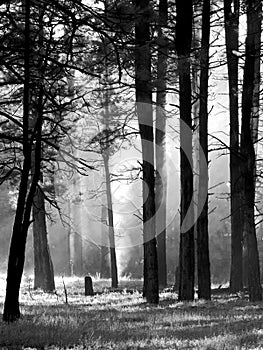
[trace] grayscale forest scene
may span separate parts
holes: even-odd
[[[8,0],[0,2],[0,310],[0,349],[37,350],[73,349],[78,350],[170,350],[185,349],[228,350],[263,349],[263,147],[263,117],[262,4],[261,0],[37,0]]]

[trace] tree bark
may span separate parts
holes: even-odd
[[[34,288],[40,288],[45,291],[50,292],[55,289],[54,275],[53,264],[51,258],[49,249],[47,236],[46,217],[44,196],[40,188],[37,188],[34,198],[33,205],[33,227],[34,249]]]
[[[190,222],[194,223],[194,214],[193,210],[190,206],[193,194],[192,152],[192,126],[191,107],[192,103],[191,96],[191,81],[190,54],[192,39],[192,24],[193,14],[192,1],[185,2],[178,0],[176,2],[177,19],[176,26],[176,45],[178,56],[179,86],[180,123],[180,157],[181,161],[180,165],[181,183],[181,206],[180,219],[181,223],[180,232],[179,271],[179,291],[178,300],[194,300],[194,274],[195,270],[194,233],[194,226],[188,227],[185,231],[183,228],[184,224],[184,220],[189,209],[191,210],[189,217]]]
[[[239,147],[239,117],[238,94],[238,65],[239,59],[237,53],[239,49],[239,0],[224,0],[224,17],[226,42],[227,64],[228,69],[230,120],[230,181],[231,225],[231,259],[230,282],[230,289],[233,293],[243,289],[243,274],[242,249],[243,236],[241,220],[243,219],[240,193],[241,189],[240,187],[241,183]]]
[[[260,282],[260,274],[259,259],[257,241],[255,226],[254,210],[255,194],[255,170],[256,162],[255,151],[253,141],[252,124],[252,119],[255,79],[255,62],[258,51],[256,36],[257,36],[258,22],[261,18],[262,8],[261,2],[254,0],[250,0],[246,2],[247,8],[247,33],[245,55],[245,60],[243,84],[242,105],[242,117],[241,140],[241,153],[242,159],[241,163],[242,185],[242,202],[244,210],[243,230],[244,244],[247,250],[248,286],[249,297],[250,301],[262,301],[262,290]]]
[[[157,242],[158,264],[158,278],[160,287],[167,287],[167,273],[166,250],[166,212],[167,190],[166,150],[166,142],[165,138],[166,130],[166,113],[165,115],[166,97],[167,61],[168,57],[168,44],[162,29],[167,26],[168,8],[167,0],[159,0],[159,22],[158,37],[159,41],[157,71],[157,98],[156,121],[155,139],[156,145],[156,175],[155,179],[156,203],[156,228]]]
[[[206,198],[205,204],[198,218],[197,225],[197,248],[198,282],[198,297],[209,300],[211,299],[211,282],[210,269],[209,246],[208,223],[208,91],[209,69],[209,55],[210,33],[210,0],[203,0],[202,25],[201,54],[200,65],[201,65],[200,72],[200,99],[199,122],[199,151],[203,153],[207,164],[199,164],[199,178],[198,201],[198,206],[204,196]],[[200,160],[203,155],[200,155],[199,158]]]
[[[151,76],[150,26],[150,4],[149,0],[134,0],[135,8],[135,80],[136,104],[142,148],[142,156],[143,162],[142,166],[143,178],[143,224],[144,268],[144,295],[148,303],[158,304],[159,300],[158,279],[158,268],[156,240],[155,211],[155,185],[154,162],[153,125],[152,95]]]

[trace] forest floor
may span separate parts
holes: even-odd
[[[68,303],[66,303],[66,297],[61,277],[56,279],[57,292],[53,294],[44,293],[39,290],[32,290],[32,281],[31,277],[24,277],[20,295],[22,318],[17,323],[7,325],[0,320],[0,349],[73,349],[77,350],[138,349],[151,350],[158,349],[204,349],[208,350],[245,349],[263,349],[263,303],[249,303],[245,295],[229,295],[222,293],[214,295],[211,302],[199,301],[185,303],[177,302],[177,294],[167,290],[160,293],[160,305],[155,307],[147,305],[137,289],[141,287],[142,282],[125,279],[121,281],[120,286],[122,290],[114,292],[108,289],[110,282],[106,280],[93,279],[94,289],[97,295],[84,297],[84,278],[64,278],[67,293]],[[3,275],[0,279],[0,306],[2,311],[5,292],[5,281]]]

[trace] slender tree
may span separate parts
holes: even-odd
[[[239,59],[238,55],[239,45],[239,6],[240,8],[239,0],[224,0],[224,16],[226,48],[228,73],[229,93],[230,132],[230,177],[231,229],[231,260],[230,283],[230,288],[233,293],[243,289],[243,275],[242,248],[243,235],[241,222],[242,218],[242,210],[240,192],[240,184],[241,179],[240,172],[240,164],[239,149],[240,145],[239,138],[239,107],[238,102],[239,98],[238,87],[238,67]]]
[[[102,205],[101,210],[101,220],[102,224],[101,233],[102,240],[101,238],[100,253],[100,274],[101,278],[110,278],[110,273],[109,254],[109,249],[105,244],[105,231],[105,227],[108,226],[107,221],[107,207],[104,205]]]
[[[206,164],[199,164],[199,178],[198,203],[202,202],[202,197],[206,196],[206,200],[197,222],[197,260],[198,282],[198,298],[211,299],[211,285],[210,268],[209,247],[208,224],[208,166],[207,168],[208,160],[208,91],[209,69],[209,57],[210,35],[210,0],[203,0],[202,23],[201,55],[200,60],[200,97],[199,120],[199,151],[205,154]],[[199,160],[203,156],[199,155]]]
[[[109,232],[110,254],[110,259],[112,286],[113,288],[117,288],[118,286],[117,262],[116,257],[115,243],[114,222],[113,214],[111,184],[110,174],[109,167],[109,159],[108,154],[103,153],[103,157],[105,172],[106,183],[107,205],[108,215],[109,225]]]
[[[167,284],[167,273],[166,250],[166,210],[167,188],[166,153],[166,143],[165,139],[166,127],[166,116],[164,111],[166,104],[167,64],[168,56],[168,42],[164,34],[164,29],[167,25],[168,17],[168,5],[167,0],[159,0],[159,16],[158,39],[159,45],[158,49],[157,76],[157,98],[156,121],[155,139],[156,145],[156,150],[155,154],[156,158],[156,176],[155,180],[156,196],[156,227],[157,239],[158,261],[158,272],[159,286],[165,287]]]
[[[158,281],[158,269],[156,239],[155,234],[156,230],[154,217],[155,213],[155,185],[154,162],[153,124],[152,96],[151,75],[150,25],[151,11],[150,0],[134,0],[135,10],[135,80],[136,106],[139,124],[139,129],[141,137],[143,165],[142,163],[143,179],[143,218],[144,274],[144,295],[148,303],[156,304],[159,302]]]
[[[253,102],[255,87],[255,70],[256,56],[259,50],[257,42],[258,29],[259,29],[258,21],[261,20],[262,12],[262,6],[261,1],[253,0],[246,0],[247,22],[247,32],[245,54],[244,76],[243,81],[242,106],[241,148],[242,201],[244,218],[243,223],[243,230],[244,244],[247,250],[248,287],[249,297],[250,301],[262,301],[262,290],[260,282],[260,272],[258,250],[256,233],[254,212],[255,194],[255,170],[256,162],[255,151],[253,141],[252,122]]]
[[[181,222],[180,237],[179,266],[179,300],[194,300],[194,274],[195,270],[194,247],[194,229],[191,223],[194,223],[193,210],[190,206],[193,194],[192,152],[192,128],[191,105],[192,107],[191,84],[190,53],[191,49],[192,37],[193,6],[192,1],[185,2],[181,0],[176,0],[176,7],[177,18],[176,25],[176,46],[178,57],[179,87],[180,124],[180,143],[181,147],[180,151],[181,197],[181,207],[180,218]],[[187,224],[185,220],[188,210],[191,211]],[[191,228],[187,225],[190,221]],[[183,226],[187,226],[185,230]]]

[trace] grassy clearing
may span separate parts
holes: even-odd
[[[61,277],[56,280],[57,294],[48,294],[32,290],[32,279],[24,278],[21,294],[21,310],[24,316],[20,321],[9,325],[0,322],[0,349],[7,349],[84,349],[90,350],[105,349],[172,349],[204,349],[208,350],[217,349],[263,349],[263,303],[250,303],[245,299],[241,299],[235,296],[215,296],[211,302],[198,301],[191,303],[176,303],[176,294],[169,292],[161,292],[161,301],[159,307],[149,307],[142,298],[140,293],[135,290],[132,294],[130,290],[142,282],[126,280],[121,282],[123,288],[128,288],[120,292],[110,292],[107,288],[110,281],[94,279],[94,290],[103,293],[90,297],[84,297],[83,279],[75,278],[65,278],[69,303],[65,305],[65,298]],[[4,301],[4,279],[1,278],[0,297],[1,309]]]

